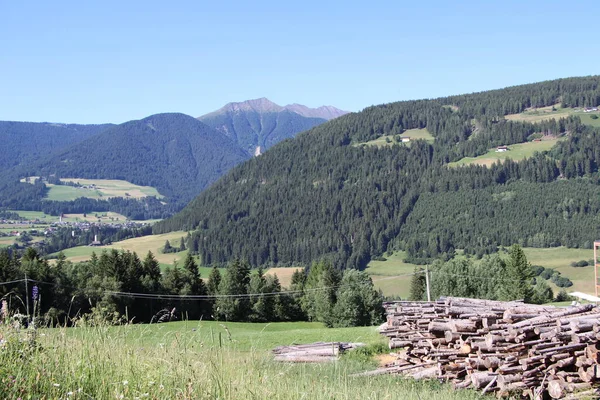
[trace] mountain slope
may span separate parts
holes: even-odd
[[[174,113],[154,115],[141,120],[131,121],[111,128],[106,131],[38,163],[29,169],[39,175],[48,176],[54,174],[60,177],[68,177],[102,179],[123,179],[139,185],[156,187],[159,192],[168,197],[167,201],[179,203],[187,202],[233,166],[249,157],[231,140],[194,118],[183,114]]]
[[[262,156],[237,167],[189,204],[181,213],[155,226],[155,232],[195,228],[193,248],[197,250],[206,264],[224,262],[234,257],[246,258],[254,265],[309,263],[321,257],[331,257],[338,267],[363,268],[370,258],[393,248],[405,249],[411,259],[426,262],[433,257],[448,257],[459,247],[472,254],[490,253],[499,245],[538,243],[544,245],[587,246],[600,235],[595,212],[600,209],[599,169],[600,157],[600,130],[583,124],[577,116],[534,123],[508,121],[503,115],[518,113],[530,108],[550,106],[562,102],[563,108],[596,106],[600,98],[600,76],[564,79],[460,96],[386,104],[337,118],[280,144]],[[540,133],[563,138],[550,152],[518,162],[508,161],[488,167],[474,165],[448,169],[448,162],[483,154],[493,147],[525,142]],[[382,147],[357,145],[387,135],[400,136],[405,130],[426,128],[435,138],[435,142],[416,141]],[[501,219],[503,229],[487,229],[496,217]],[[539,193],[537,198],[527,193]]]
[[[317,109],[311,109],[305,106],[295,104],[283,107],[276,104],[265,98],[236,103],[230,103],[218,110],[200,117],[198,119],[236,141],[245,151],[252,155],[256,154],[257,148],[259,153],[264,151],[280,141],[292,137],[301,132],[323,123],[327,120],[344,114],[345,112],[329,106],[324,106]]]
[[[0,169],[4,170],[21,164],[25,164],[46,156],[55,151],[65,148],[89,138],[109,128],[113,124],[88,125],[21,122],[7,121],[0,121],[0,141],[1,145],[0,158]]]

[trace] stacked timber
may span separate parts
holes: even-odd
[[[342,352],[363,346],[365,345],[361,343],[324,342],[318,342],[316,343],[299,345],[283,346],[279,346],[273,350],[274,358],[276,361],[295,362],[325,362],[336,361]]]
[[[389,347],[396,350],[396,361],[368,374],[391,373],[408,375],[417,379],[432,378],[452,383],[456,388],[475,388],[487,393],[495,392],[498,397],[506,397],[516,394],[535,399],[577,396],[571,393],[585,393],[597,397],[595,390],[600,382],[600,308],[590,304],[564,308],[525,304],[521,302],[505,302],[449,297],[432,302],[413,302],[403,301],[386,303],[387,321],[380,329],[381,333],[389,338]]]

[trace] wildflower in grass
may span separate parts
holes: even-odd
[[[122,382],[124,386],[127,386],[128,385],[128,381],[126,380],[125,380]]]
[[[56,387],[60,387],[60,384],[56,383],[54,383],[53,386]]]
[[[39,289],[37,285],[32,287],[32,298],[34,302],[38,300],[39,294]]]

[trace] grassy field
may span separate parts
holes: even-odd
[[[400,296],[403,298],[407,298],[409,294],[411,277],[409,274],[413,274],[415,265],[403,262],[406,255],[404,251],[399,251],[390,256],[386,257],[386,261],[371,261],[368,265],[366,271],[371,277],[376,288],[381,290],[385,296]]]
[[[32,221],[37,219],[38,220],[49,223],[58,221],[60,217],[56,216],[51,216],[40,211],[27,211],[11,210],[7,211],[16,213],[24,219]]]
[[[268,269],[265,273],[266,275],[271,274],[276,274],[282,286],[287,288],[290,286],[293,273],[297,270],[303,270],[302,266],[297,268],[291,267],[282,267],[280,268],[272,268]]]
[[[535,265],[539,265],[557,270],[564,276],[568,278],[573,282],[573,286],[566,289],[569,292],[578,291],[591,294],[595,294],[594,281],[594,266],[576,268],[570,266],[571,262],[576,262],[582,260],[589,260],[593,259],[593,250],[589,249],[571,249],[563,247],[555,248],[523,248],[529,262]],[[556,292],[560,289],[548,280],[548,282]]]
[[[411,129],[407,130],[400,135],[386,135],[370,141],[356,144],[353,146],[373,146],[380,147],[391,146],[395,144],[402,144],[400,141],[396,140],[397,136],[409,137],[413,140],[422,139],[430,142],[434,141],[434,137],[425,129]],[[409,142],[404,144],[411,144]]]
[[[594,283],[594,266],[576,268],[571,266],[572,262],[593,259],[593,249],[573,249],[562,247],[556,248],[523,248],[528,260],[532,264],[554,269],[558,271],[573,282],[573,286],[565,289],[569,292],[578,291],[591,294],[595,294]],[[386,261],[371,261],[366,271],[371,277],[376,287],[381,290],[385,296],[400,296],[405,299],[409,296],[411,276],[405,276],[413,273],[415,265],[404,262],[405,252],[399,251],[386,258]],[[547,283],[552,287],[556,294],[561,289],[548,280]],[[465,257],[460,254],[456,257]]]
[[[523,113],[507,115],[504,117],[508,120],[534,123],[552,119],[558,119],[567,117],[571,115],[577,115],[581,118],[582,123],[594,126],[600,126],[600,118],[596,119],[591,118],[592,115],[600,116],[600,112],[594,112],[586,113],[580,108],[562,108],[558,105],[554,106],[551,106],[527,110]]]
[[[559,138],[540,141],[509,145],[509,150],[505,152],[496,152],[496,148],[492,148],[487,153],[477,157],[466,157],[456,162],[449,163],[448,166],[453,167],[472,164],[485,165],[489,166],[498,161],[502,161],[509,158],[516,161],[531,157],[534,153],[549,150],[561,139]]]
[[[153,235],[136,238],[128,239],[105,246],[96,247],[84,246],[80,246],[64,250],[63,251],[68,260],[75,262],[88,261],[94,251],[98,256],[104,249],[121,249],[136,252],[141,259],[145,257],[148,251],[152,251],[156,259],[162,264],[173,264],[174,261],[181,262],[187,255],[187,251],[163,254],[160,251],[164,246],[166,239],[170,242],[173,247],[178,246],[181,238],[186,236],[187,232],[180,231],[157,235]]]
[[[117,327],[103,326],[38,330],[39,351],[29,351],[33,339],[18,341],[19,337],[26,339],[28,332],[10,331],[8,327],[0,325],[0,333],[11,343],[0,354],[0,397],[10,399],[27,398],[112,399],[310,399],[381,399],[438,400],[479,399],[480,395],[472,391],[457,391],[434,382],[418,382],[393,376],[365,377],[351,377],[354,372],[373,369],[375,365],[364,358],[345,356],[339,362],[323,364],[301,364],[279,363],[272,360],[270,350],[279,345],[320,341],[348,341],[368,343],[383,343],[373,327],[328,329],[317,323],[245,324],[189,321],[154,325],[128,325]]]
[[[78,183],[84,186],[89,186],[96,185],[88,188],[49,184],[46,184],[49,188],[47,199],[58,201],[70,201],[82,197],[95,199],[116,197],[133,198],[141,198],[149,196],[155,196],[158,198],[164,198],[154,187],[136,185],[132,183],[122,180],[90,179],[68,178],[61,178],[61,181]],[[32,183],[37,177],[31,176],[28,181]],[[24,178],[20,180],[25,183],[28,178]]]

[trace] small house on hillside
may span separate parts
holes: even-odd
[[[404,136],[406,137],[400,137],[401,142],[404,143],[410,142],[410,137]]]
[[[508,146],[498,146],[496,150],[496,152],[505,152],[509,150]]]
[[[591,112],[598,111],[598,108],[596,107],[586,107],[585,109],[584,107],[584,112]]]

